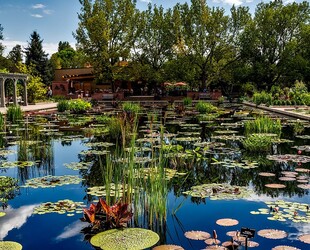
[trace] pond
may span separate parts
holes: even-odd
[[[243,228],[255,229],[254,238],[248,239],[259,244],[255,249],[272,249],[278,246],[287,246],[296,247],[287,249],[308,249],[310,245],[301,240],[301,236],[310,233],[309,158],[309,124],[302,122],[302,130],[296,131],[296,120],[280,117],[282,129],[281,136],[273,140],[271,149],[262,152],[246,150],[241,141],[248,136],[244,124],[261,115],[276,118],[273,114],[262,113],[238,107],[238,112],[227,108],[221,115],[201,120],[193,109],[189,109],[182,113],[177,109],[168,109],[164,115],[160,108],[146,108],[140,116],[137,136],[128,132],[126,149],[123,153],[116,144],[121,144],[122,140],[115,141],[103,125],[96,118],[98,114],[78,116],[59,114],[51,114],[36,116],[26,116],[24,120],[18,124],[7,124],[0,136],[0,205],[0,240],[20,242],[24,250],[49,249],[71,249],[78,250],[97,249],[88,242],[93,233],[89,229],[89,223],[83,221],[83,208],[87,208],[101,197],[112,203],[120,197],[130,196],[132,200],[133,215],[128,227],[138,227],[150,229],[158,234],[160,239],[157,245],[168,244],[181,246],[185,249],[204,249],[209,245],[202,240],[192,240],[207,231],[212,236],[214,231],[221,242],[230,241]],[[10,189],[4,188],[4,177],[12,177]],[[158,163],[164,165],[166,170],[162,173],[156,172]],[[160,125],[162,120],[166,123],[164,129]],[[128,190],[134,181],[131,195]],[[117,190],[115,183],[119,183],[122,187]],[[124,175],[124,168],[132,169]],[[110,111],[113,116],[117,116],[115,111]],[[234,249],[245,249],[244,245]],[[264,229],[272,230],[264,234]]]

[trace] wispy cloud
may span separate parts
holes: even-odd
[[[32,5],[32,7],[30,8],[35,9],[42,9],[46,7],[45,5],[39,3],[39,4]]]
[[[151,0],[140,0],[140,2],[151,3],[153,1]]]
[[[81,231],[85,226],[85,223],[79,220],[65,227],[63,232],[59,235],[56,238],[57,241],[59,241],[73,237],[79,235]]]
[[[39,18],[43,18],[43,16],[39,14],[31,14],[32,17]]]
[[[217,3],[230,5],[234,5],[238,6],[243,4],[243,0],[211,0],[215,3]]]
[[[33,210],[36,205],[26,205],[28,206],[23,206],[17,209],[14,209],[10,207],[4,212],[8,213],[4,217],[0,218],[0,240],[4,239],[8,234],[8,232],[14,229],[18,229],[18,228],[22,227],[22,225],[26,223],[27,219],[32,215],[33,211]]]
[[[49,15],[53,13],[53,11],[48,9],[44,9],[43,12],[45,14]]]

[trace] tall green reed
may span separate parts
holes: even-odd
[[[273,133],[278,135],[279,136],[281,135],[282,127],[280,119],[274,120],[269,117],[265,116],[260,116],[262,117],[259,117],[254,120],[252,120],[245,122],[244,126],[245,130],[245,134],[248,135],[254,133]]]

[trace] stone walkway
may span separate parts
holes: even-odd
[[[32,105],[24,106],[20,106],[23,111],[26,112],[32,111],[36,111],[43,110],[41,111],[55,109],[57,108],[57,103],[55,102],[49,102],[45,103],[39,103]],[[7,107],[0,107],[0,113],[5,114],[6,114]]]

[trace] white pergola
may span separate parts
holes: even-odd
[[[0,107],[5,107],[6,105],[5,86],[7,80],[12,80],[13,82],[13,104],[17,105],[18,104],[17,95],[17,85],[18,81],[21,82],[22,82],[24,88],[23,101],[23,105],[27,106],[28,105],[27,94],[27,76],[26,74],[8,73],[0,73]]]

